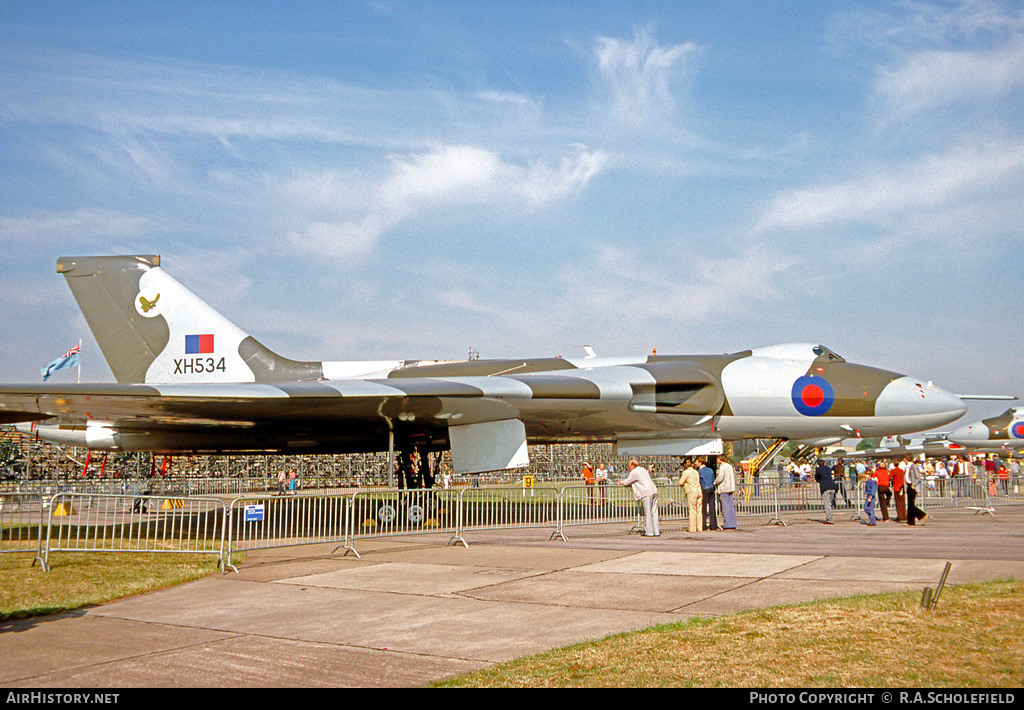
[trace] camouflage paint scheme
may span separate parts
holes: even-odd
[[[948,438],[957,444],[976,450],[994,451],[999,450],[1024,450],[1024,408],[1011,408],[998,416],[967,424],[949,433]]]
[[[613,442],[623,450],[650,445],[662,453],[688,454],[697,442],[759,438],[810,440],[910,433],[948,424],[967,411],[959,397],[923,380],[849,362],[826,347],[810,344],[777,345],[724,355],[558,358],[511,360],[301,362],[276,355],[209,306],[161,269],[159,256],[61,257],[56,270],[64,275],[118,383],[0,385],[0,423],[42,422],[39,435],[97,449],[185,453],[208,452],[288,452],[301,453],[382,451],[412,439],[434,451],[458,444],[486,451],[493,436],[507,445],[579,442]],[[514,465],[485,453],[483,465],[505,468]]]
[[[844,458],[852,459],[863,458],[902,458],[908,454],[917,457],[922,455],[941,458],[958,455],[964,456],[976,451],[950,441],[946,434],[930,434],[915,436],[892,436],[882,438],[878,447],[858,450],[842,454]]]

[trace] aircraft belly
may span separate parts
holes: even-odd
[[[784,417],[724,416],[718,419],[717,431],[724,439],[757,438],[774,438],[779,437],[797,440],[837,436],[844,438],[911,433],[934,428],[948,423],[950,416],[940,413],[910,416],[836,417]]]
[[[844,433],[839,427],[840,422],[833,422],[828,420],[805,418],[796,418],[792,416],[723,416],[718,419],[716,430],[719,435],[728,440],[748,438],[771,438],[782,437],[794,439],[815,438],[826,436],[840,435]]]
[[[352,430],[315,430],[307,429],[293,431],[260,427],[248,430],[170,428],[145,431],[133,430],[121,433],[119,451],[152,451],[179,454],[220,453],[246,453],[265,452],[327,454],[386,452],[389,442],[387,427],[380,427],[375,430],[363,427]]]
[[[641,413],[631,411],[625,403],[621,402],[598,409],[580,403],[562,402],[554,409],[549,402],[542,407],[534,407],[535,402],[521,404],[521,418],[524,422],[529,440],[538,443],[579,442],[611,442],[623,438],[637,439],[648,438],[698,438],[713,436],[711,421],[708,417]]]
[[[790,396],[794,381],[807,373],[811,360],[772,361],[761,357],[751,357],[730,363],[722,371],[722,383],[727,395],[731,412],[739,417],[792,417],[797,413]]]

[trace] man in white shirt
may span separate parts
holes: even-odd
[[[631,485],[635,499],[640,501],[643,508],[645,519],[645,529],[644,536],[651,537],[660,536],[660,525],[658,507],[658,490],[647,470],[639,465],[638,461],[632,459],[628,465],[630,474],[617,484],[621,486]]]
[[[905,483],[907,490],[907,525],[914,526],[918,519],[923,523],[929,516],[917,506],[916,501],[922,491],[925,482],[924,467],[908,455],[906,458],[908,463],[906,471]]]
[[[736,490],[736,479],[734,469],[725,456],[720,456],[718,469],[714,484],[721,502],[724,521],[722,528],[726,530],[737,530],[737,522],[733,495]]]

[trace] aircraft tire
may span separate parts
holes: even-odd
[[[396,512],[394,507],[389,504],[384,504],[377,510],[377,516],[380,522],[387,524],[393,522],[396,517]]]

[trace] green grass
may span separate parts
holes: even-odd
[[[443,683],[439,687],[917,687],[1020,688],[1024,680],[1024,582],[995,582],[946,588],[935,611],[921,609],[919,592],[857,597],[755,611],[714,618],[699,618],[567,647],[505,663]]]
[[[441,687],[907,687],[1020,688],[1024,680],[1024,581],[1004,581],[946,587],[935,611],[921,609],[919,591],[856,597],[759,610],[713,618],[700,618],[580,644],[519,659],[437,685]],[[0,554],[0,622],[68,611],[186,582],[218,572],[216,556],[182,553],[62,553],[50,556],[51,572],[43,572],[28,553]]]
[[[167,553],[66,553],[50,554],[50,572],[44,572],[37,563],[33,566],[33,554],[7,553],[0,555],[0,621],[25,618],[73,610],[186,582],[219,572],[218,557],[207,554]]]

